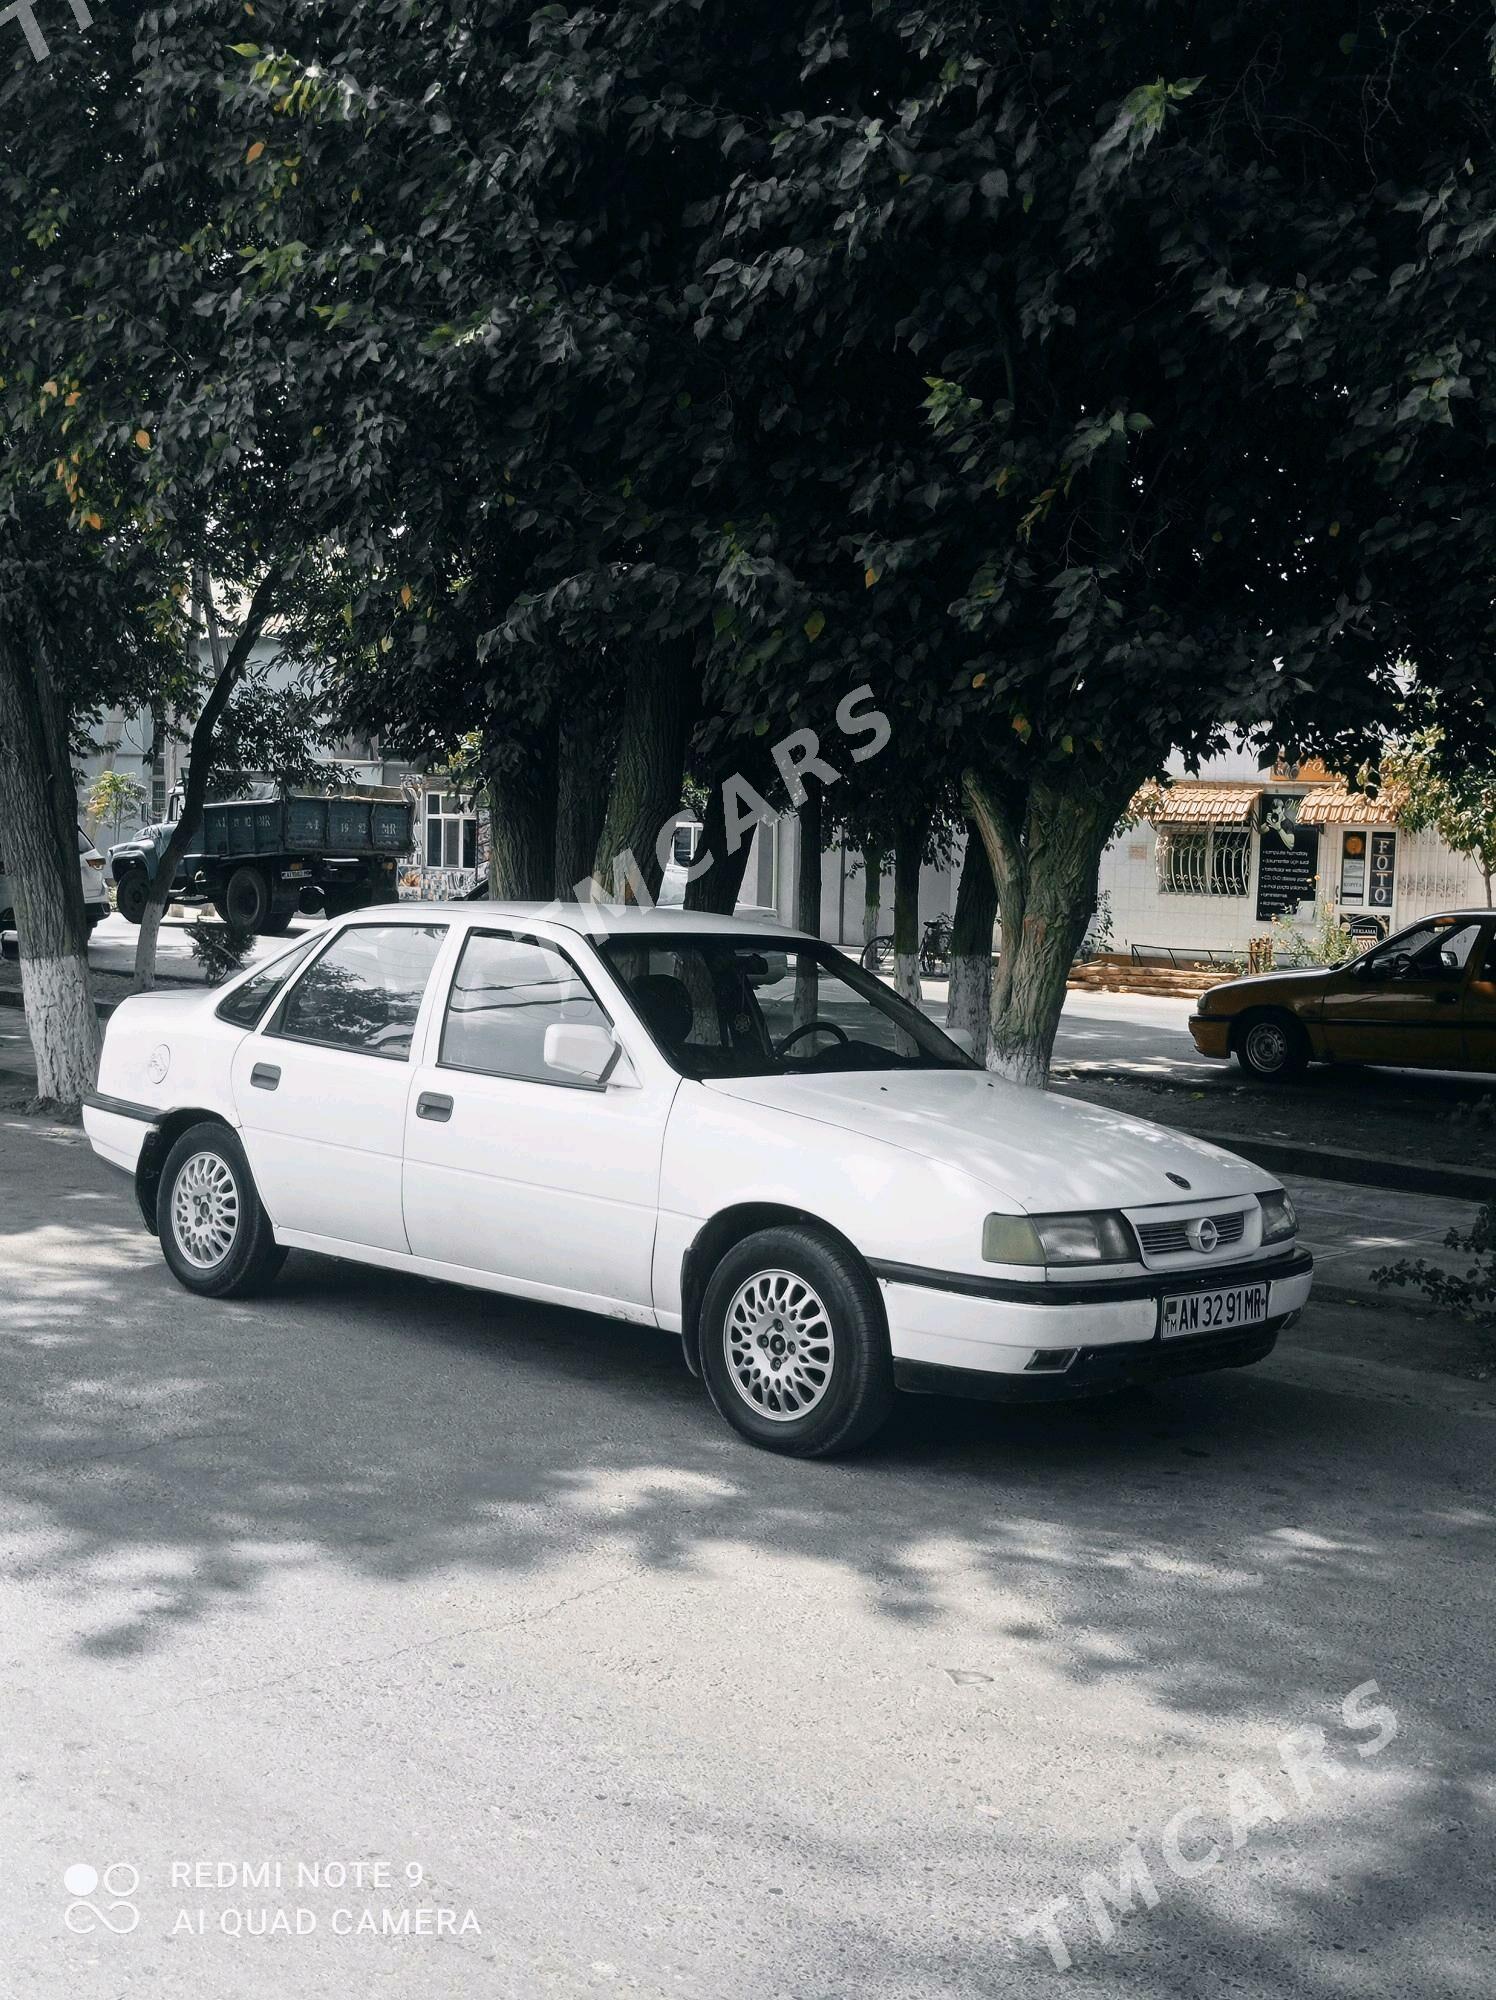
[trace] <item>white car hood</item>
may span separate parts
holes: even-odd
[[[1275,1185],[1272,1176],[1216,1146],[1103,1107],[1026,1088],[977,1071],[879,1071],[875,1072],[712,1080],[707,1088],[772,1109],[800,1115],[955,1166],[1031,1212],[1126,1207],[1241,1194]],[[1181,1175],[1187,1187],[1167,1177]]]

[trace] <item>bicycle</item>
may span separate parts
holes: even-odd
[[[947,977],[950,969],[952,928],[949,917],[938,915],[924,924],[919,950],[919,969],[922,974],[933,977]],[[876,974],[892,975],[895,965],[894,939],[890,933],[873,937],[863,949],[859,959],[863,969]]]

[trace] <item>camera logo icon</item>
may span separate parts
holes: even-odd
[[[140,1920],[140,1912],[132,1900],[139,1885],[139,1872],[131,1863],[117,1862],[106,1865],[102,1872],[84,1861],[68,1866],[63,1874],[63,1886],[71,1900],[64,1910],[64,1922],[75,1934],[88,1935],[100,1929],[123,1935],[133,1932]],[[102,1891],[102,1902],[89,1900]]]

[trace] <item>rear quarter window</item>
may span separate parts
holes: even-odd
[[[258,1022],[275,996],[320,941],[314,935],[290,952],[282,955],[224,997],[214,1012],[218,1018],[234,1025],[251,1028]]]

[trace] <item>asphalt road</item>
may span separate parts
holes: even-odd
[[[994,1994],[1325,2000],[1488,1995],[1493,1989],[1493,1419],[1457,1387],[1388,1386],[1316,1356],[1309,1332],[1265,1366],[1077,1411],[1019,1414],[915,1400],[869,1456],[828,1467],[779,1462],[736,1441],[659,1335],[294,1255],[269,1301],[203,1306],[172,1284],[119,1179],[70,1134],[0,1119],[0,1703],[0,1985],[40,2000],[348,2000],[348,1995],[533,2000],[628,1994],[684,2000],[985,2000]],[[1151,1890],[1104,1944],[1086,1897],[1136,1843]],[[1344,1698],[1374,1678],[1398,1734],[1368,1758],[1382,1730],[1341,1719]],[[1282,1738],[1322,1726],[1334,1771],[1285,1772]],[[1073,1964],[1063,1977],[1025,1922],[1063,1896],[1055,1921]],[[452,1911],[445,1930],[421,1932],[417,1909]]]

